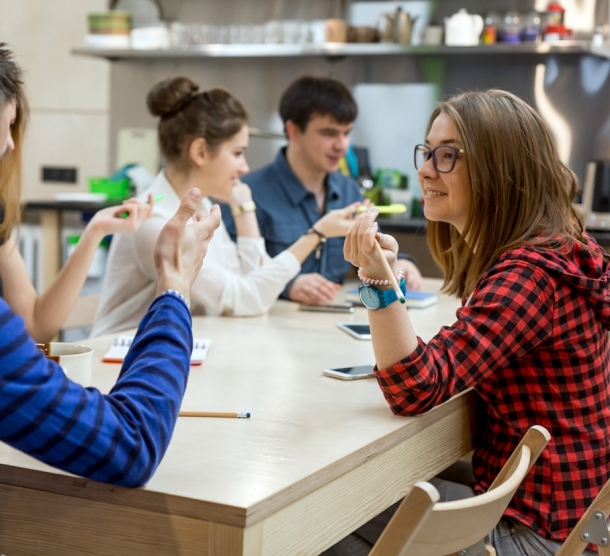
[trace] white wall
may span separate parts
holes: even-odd
[[[107,0],[0,0],[0,40],[9,44],[15,53],[17,61],[24,70],[26,90],[31,110],[31,118],[25,146],[24,161],[23,200],[49,198],[61,191],[88,191],[88,177],[108,174],[109,116],[109,63],[105,60],[75,56],[70,53],[72,48],[83,44],[87,28],[87,13],[107,10]],[[78,167],[78,185],[43,184],[41,180],[42,165]]]

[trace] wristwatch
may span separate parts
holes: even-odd
[[[232,208],[232,216],[238,216],[248,212],[252,212],[256,210],[256,204],[252,201],[248,201]]]
[[[358,287],[359,296],[362,302],[368,309],[375,310],[384,308],[398,299],[397,293],[393,289],[381,290],[374,286],[369,284],[363,284]],[[399,283],[400,290],[406,295],[406,283],[404,278],[402,278]]]

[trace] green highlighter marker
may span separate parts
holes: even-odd
[[[374,207],[378,210],[379,214],[393,214],[406,213],[407,209],[406,205],[399,203],[394,204],[377,206]],[[362,212],[366,211],[368,207],[363,205],[359,207],[358,211]]]
[[[153,202],[156,202],[154,203],[161,201],[164,197],[166,195],[162,194],[158,194],[153,198]],[[129,212],[124,212],[119,215],[120,218],[126,218],[129,216]]]

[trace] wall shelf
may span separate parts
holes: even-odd
[[[569,54],[580,55],[590,53],[607,58],[610,57],[610,47],[591,49],[590,41],[560,41],[556,43],[539,43],[480,45],[468,47],[434,46],[417,46],[383,43],[334,43],[301,45],[293,44],[211,44],[183,49],[162,49],[154,50],[132,49],[109,49],[82,47],[72,49],[72,53],[79,55],[98,57],[114,60],[121,59],[207,58],[220,57],[233,58],[256,57],[282,57],[315,56],[337,57],[352,56],[423,55],[507,55],[524,54],[528,55]]]

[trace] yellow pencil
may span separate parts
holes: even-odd
[[[179,417],[203,417],[226,418],[250,418],[251,414],[248,412],[210,412],[188,411],[179,411]]]
[[[399,286],[395,276],[390,266],[377,239],[376,238],[374,244],[377,252],[380,256],[383,264],[388,275],[391,283],[400,301],[403,305],[406,301],[403,293]]]

